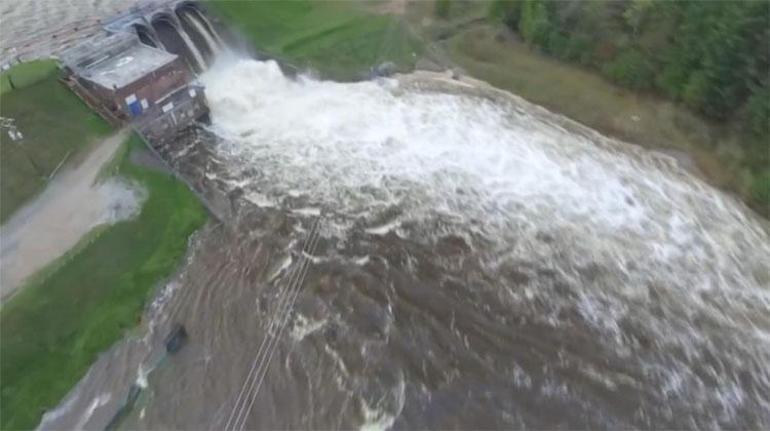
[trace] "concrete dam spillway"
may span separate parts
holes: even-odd
[[[143,8],[139,8],[107,25],[109,31],[127,31],[135,33],[141,41],[149,46],[164,49],[183,58],[193,71],[198,74],[203,73],[213,62],[216,56],[225,48],[225,44],[215,28],[197,3],[188,1],[166,3],[160,7],[150,5]]]
[[[48,414],[41,428],[98,427],[134,383],[146,389],[124,424],[131,429],[396,429],[645,428],[766,428],[770,422],[770,238],[756,217],[743,205],[683,171],[673,160],[608,138],[511,95],[471,80],[459,81],[424,73],[357,83],[334,83],[303,76],[288,79],[274,62],[223,59],[201,75],[213,121],[210,127],[191,129],[158,151],[227,217],[224,224],[208,226],[193,239],[189,257],[177,277],[168,283],[148,310],[149,331],[141,340],[128,340],[105,355],[58,409]],[[165,335],[175,322],[182,322],[190,335],[188,343],[171,361],[150,373]],[[308,268],[291,311],[280,312],[282,293],[296,278],[296,268]],[[258,361],[259,378],[249,380],[251,366],[267,341],[273,361]],[[272,324],[280,314],[287,322],[283,334]]]
[[[177,10],[177,14],[184,29],[191,37],[202,53],[208,66],[212,64],[216,55],[222,52],[223,44],[217,33],[199,10],[192,7],[184,7]]]

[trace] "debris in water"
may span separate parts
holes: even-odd
[[[166,339],[165,343],[166,347],[166,351],[170,354],[176,353],[183,347],[187,340],[188,335],[183,325],[179,324],[175,324]]]

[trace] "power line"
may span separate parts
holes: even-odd
[[[291,310],[298,296],[310,265],[311,258],[305,256],[304,266],[297,284],[285,313],[278,333],[272,340],[273,342],[272,349],[268,349],[269,354],[260,373],[257,374],[259,381],[252,393],[248,407],[244,410],[244,414],[242,418],[241,425],[238,430],[243,430],[249,414],[258,394],[267,372],[267,368],[269,365],[273,355],[277,349],[279,338],[288,322]],[[316,234],[315,241],[308,252],[308,255],[312,255],[320,237],[320,234]]]
[[[287,292],[290,286],[294,283],[295,277],[301,265],[296,265],[289,274],[289,280],[279,291],[278,298],[278,306],[266,330],[266,334],[261,343],[248,374],[235,401],[233,409],[225,425],[225,430],[229,429],[237,409],[240,415],[240,405],[242,398],[246,392],[246,387],[253,376],[266,341],[271,329],[275,326],[276,317],[280,311]],[[315,224],[311,229],[309,234],[304,243],[302,248],[304,251],[312,237],[315,228]],[[300,259],[300,264],[303,262]]]
[[[289,289],[283,299],[282,307],[276,313],[277,319],[272,322],[278,324],[278,330],[276,334],[267,334],[270,338],[267,343],[267,348],[261,351],[262,355],[251,382],[244,402],[240,407],[235,423],[234,429],[242,429],[255,400],[271,359],[274,353],[281,334],[288,321],[289,314],[301,287],[308,269],[310,260],[306,254],[314,252],[317,241],[320,236],[317,229],[318,221],[313,227],[316,227],[314,236],[312,231],[308,238],[311,244],[307,247],[303,247],[300,263],[297,267],[296,276],[289,285]],[[248,401],[248,407],[244,407]]]
[[[320,237],[319,230],[319,219],[316,219],[309,232],[302,247],[298,265],[293,268],[288,281],[279,292],[278,305],[269,324],[251,367],[238,395],[224,429],[242,429],[263,381],[269,363],[274,353],[281,334],[288,321],[288,317],[300,290],[310,264],[308,255],[312,255]],[[277,327],[277,333],[272,333]]]

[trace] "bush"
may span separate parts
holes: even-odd
[[[635,49],[630,49],[622,52],[602,68],[603,73],[612,80],[619,84],[637,90],[651,88],[654,80],[654,70],[650,63],[641,52]]]
[[[567,56],[569,41],[564,35],[557,31],[551,31],[548,37],[548,41],[546,49],[551,54],[555,56],[560,58],[564,58]]]
[[[752,92],[748,102],[748,121],[749,129],[756,137],[768,137],[770,134],[770,87],[766,86]]]
[[[754,177],[750,187],[750,196],[752,204],[757,207],[762,214],[766,216],[770,215],[770,169]]]
[[[518,0],[495,0],[490,5],[488,12],[488,17],[493,21],[501,22],[511,29],[516,30],[517,31],[521,15],[521,8],[522,2]]]
[[[683,89],[688,81],[690,67],[682,62],[675,62],[667,64],[658,76],[656,80],[657,87],[665,93],[669,97],[675,100],[680,100],[682,95]]]
[[[528,42],[540,46],[546,45],[550,33],[552,29],[545,3],[534,0],[524,2],[522,6],[521,15],[518,28],[521,35]]]
[[[445,19],[449,17],[451,5],[450,0],[435,0],[434,7],[434,14],[438,17]]]
[[[572,61],[576,61],[584,65],[588,65],[591,61],[593,48],[592,41],[588,36],[582,35],[574,35],[569,39],[565,50],[564,57]]]
[[[712,85],[708,76],[704,71],[700,70],[691,74],[682,93],[682,99],[690,108],[701,111],[707,106],[708,96],[709,89]]]

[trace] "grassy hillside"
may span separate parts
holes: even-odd
[[[45,410],[55,407],[62,398],[85,373],[98,354],[122,337],[125,331],[135,326],[154,287],[176,268],[187,247],[188,236],[206,221],[206,212],[195,196],[181,183],[168,174],[133,165],[130,161],[127,152],[123,152],[116,173],[138,182],[149,192],[139,217],[99,230],[83,240],[72,252],[43,271],[0,309],[0,379],[3,383],[0,398],[0,429],[29,429],[36,426]],[[135,150],[142,145],[134,136],[128,144]]]
[[[111,130],[108,124],[86,107],[73,93],[57,80],[57,68],[53,61],[47,60],[20,64],[0,75],[0,116],[13,119],[18,129],[25,137],[20,141],[12,142],[4,129],[0,138],[0,223],[5,222],[12,213],[44,187],[46,179],[67,154],[71,156],[94,140],[107,135]],[[8,80],[10,76],[16,88],[12,90]]]
[[[371,67],[386,61],[393,62],[403,69],[410,69],[421,52],[421,46],[401,20],[394,16],[374,14],[364,8],[361,3],[348,1],[241,1],[211,2],[210,6],[261,51],[285,59],[302,67],[310,67],[331,78],[340,79],[353,79],[363,77]]]

